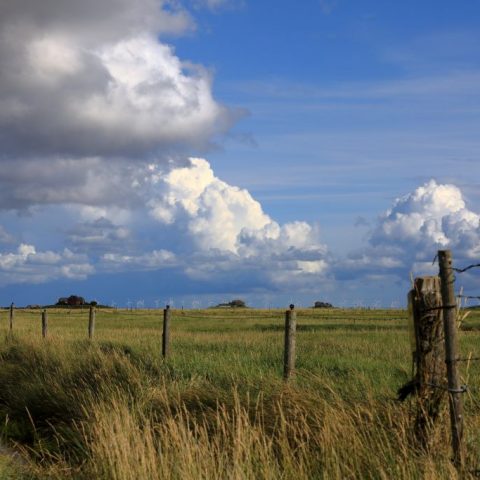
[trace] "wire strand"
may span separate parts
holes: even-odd
[[[451,267],[453,268],[450,268],[454,271],[458,273],[463,273],[469,270],[474,268],[478,268],[480,267],[480,263],[476,263],[478,264],[473,264],[468,266],[462,269],[460,268]]]

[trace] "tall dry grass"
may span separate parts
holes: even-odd
[[[89,434],[85,440],[90,453],[86,467],[94,478],[125,480],[136,478],[153,479],[210,479],[215,480],[266,479],[356,479],[360,478],[397,479],[454,479],[458,477],[449,460],[449,448],[441,439],[447,432],[439,432],[430,452],[417,452],[411,433],[411,416],[408,408],[393,404],[381,404],[368,398],[362,404],[350,404],[334,395],[329,402],[316,395],[279,385],[277,390],[255,399],[241,398],[234,389],[231,393],[230,402],[202,408],[204,394],[199,392],[196,406],[190,397],[193,392],[178,392],[172,409],[172,393],[166,388],[155,389],[146,403],[134,406],[124,397],[115,395],[108,402],[95,405]]]

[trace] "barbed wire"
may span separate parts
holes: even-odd
[[[14,310],[14,315],[42,315],[40,314],[44,311],[42,310],[38,310],[37,312],[18,310]],[[7,313],[8,314],[9,314],[8,310]]]
[[[448,386],[441,385],[430,383],[425,383],[425,385],[435,388],[447,391],[451,393],[465,393],[471,388],[466,384],[461,385],[460,388],[456,389],[452,389],[448,388]]]
[[[471,269],[476,268],[480,268],[480,263],[476,263],[478,264],[471,264],[464,268],[461,268],[451,267],[451,271],[452,270],[458,273],[463,273]],[[433,266],[438,258],[438,254],[436,254],[433,259],[432,264]]]
[[[439,310],[450,309],[454,309],[458,308],[458,305],[456,304],[452,305],[444,305],[435,307],[431,307],[422,309],[423,312],[437,311]]]
[[[219,320],[277,320],[285,318],[281,313],[275,316],[253,316],[249,315],[241,316],[236,315],[228,316],[220,316],[214,315],[210,316],[206,315],[198,315],[194,314],[192,315],[179,313],[174,311],[173,316],[180,319],[189,319],[212,320],[210,321]]]
[[[37,316],[42,314],[44,311],[48,314],[49,318],[51,316],[60,316],[64,317],[77,316],[86,316],[89,314],[88,310],[87,310],[83,312],[73,312],[75,313],[67,312],[54,312],[47,310],[49,309],[42,310],[44,309],[40,310],[36,311],[38,312],[16,310],[15,314],[21,317],[23,315],[33,315]]]
[[[480,361],[480,357],[466,356],[468,357],[457,357],[457,358],[450,361],[450,363],[457,362],[463,362],[476,361]],[[436,371],[435,370],[427,372],[430,375],[435,375]],[[439,343],[443,343],[444,340],[443,339],[438,342]],[[449,363],[446,359],[445,362],[445,363]],[[436,363],[435,366],[436,368]]]
[[[463,273],[471,269],[480,267],[480,263],[476,263],[478,264],[472,264],[464,268],[459,268],[451,267],[452,270],[458,273]]]

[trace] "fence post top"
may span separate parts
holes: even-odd
[[[438,250],[437,255],[438,258],[450,258],[451,260],[452,255],[451,250],[446,249],[448,250]]]

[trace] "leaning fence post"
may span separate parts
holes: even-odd
[[[443,309],[445,340],[445,359],[447,367],[448,389],[449,397],[453,453],[454,457],[454,463],[457,468],[462,468],[464,459],[463,444],[463,409],[462,394],[465,390],[461,386],[457,368],[458,354],[458,341],[457,336],[456,313],[457,307],[454,289],[454,285],[455,279],[452,262],[452,255],[450,250],[440,250],[438,253]]]
[[[168,304],[163,311],[163,323],[162,346],[162,355],[164,359],[168,357],[169,351],[170,326],[171,309]]]
[[[42,338],[46,339],[45,338],[47,337],[48,329],[48,321],[47,312],[45,308],[42,312]]]
[[[88,336],[91,341],[93,338],[95,327],[95,318],[96,314],[94,306],[90,306],[89,313],[88,333]]]
[[[445,392],[443,387],[446,375],[444,345],[442,302],[440,290],[440,280],[438,276],[415,278],[413,288],[408,295],[410,327],[414,365],[413,379],[405,385],[399,389],[399,399],[404,400],[409,394],[415,394],[416,400],[415,436],[422,448],[428,448],[431,437],[431,430],[440,414],[442,402]]]
[[[290,304],[290,309],[285,312],[285,335],[284,358],[284,379],[287,380],[294,374],[295,366],[295,349],[296,345],[295,341],[296,327],[296,313],[294,309],[294,305]]]
[[[9,314],[9,331],[11,335],[13,332],[14,314],[14,303],[12,302],[10,307]]]

